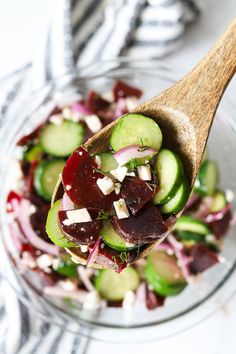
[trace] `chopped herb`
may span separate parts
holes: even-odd
[[[152,191],[153,191],[155,195],[156,192],[157,186],[157,184],[149,182],[146,182],[147,187]]]
[[[129,171],[134,171],[137,167],[138,163],[136,158],[135,158],[131,160],[126,164],[126,165]]]
[[[100,211],[98,216],[97,219],[98,220],[106,220],[110,218],[112,215],[113,217],[113,214],[108,212]]]
[[[123,263],[128,263],[129,257],[129,256],[128,252],[123,252],[120,254],[120,258]]]

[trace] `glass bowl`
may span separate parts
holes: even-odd
[[[15,157],[17,153],[16,142],[23,136],[28,133],[44,119],[51,104],[54,93],[58,91],[67,92],[79,91],[83,96],[91,88],[100,92],[107,92],[115,79],[122,79],[144,90],[143,100],[150,98],[167,88],[183,75],[179,70],[167,67],[163,62],[154,60],[150,61],[136,61],[123,58],[115,61],[96,63],[77,72],[73,72],[52,82],[48,82],[40,91],[31,93],[20,105],[17,109],[17,115],[8,116],[1,130],[0,173],[1,186],[0,201],[0,219],[3,265],[2,270],[3,276],[11,271],[11,275],[7,276],[7,280],[14,289],[22,301],[45,320],[65,328],[65,319],[67,323],[66,330],[100,340],[111,341],[140,341],[163,338],[172,335],[189,328],[208,317],[220,308],[234,294],[236,275],[235,269],[236,261],[236,249],[235,226],[232,226],[224,241],[222,253],[222,262],[206,271],[187,287],[180,295],[167,299],[164,306],[150,311],[140,304],[131,311],[125,311],[119,308],[106,308],[97,312],[84,310],[50,298],[44,298],[40,289],[41,284],[35,275],[23,273],[17,266],[17,254],[11,241],[8,216],[5,211],[7,194],[12,187],[15,179]],[[208,154],[219,163],[221,175],[221,185],[223,189],[231,189],[236,194],[236,166],[233,159],[236,154],[236,124],[233,119],[236,109],[227,97],[227,92],[218,110],[208,143]]]

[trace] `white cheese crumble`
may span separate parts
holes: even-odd
[[[54,124],[57,125],[61,125],[63,121],[63,117],[62,114],[55,114],[51,116],[50,115],[49,122]]]
[[[36,213],[37,210],[35,206],[36,205],[30,204],[28,211],[29,215],[34,215],[32,214]]]
[[[145,181],[150,181],[152,179],[150,166],[149,164],[145,164],[147,165],[139,166],[137,167],[139,178]]]
[[[121,198],[117,201],[113,202],[114,207],[117,215],[118,219],[122,219],[130,217],[128,216],[130,215],[124,199],[122,198]]]
[[[122,182],[124,179],[128,171],[128,168],[124,166],[120,166],[115,169],[116,170],[112,170],[111,169],[110,174],[113,176],[120,182]]]
[[[99,132],[97,131],[101,130],[102,126],[102,122],[101,121],[97,115],[93,114],[94,115],[90,115],[85,117],[85,121],[89,129],[94,133]]]
[[[129,310],[132,309],[135,303],[136,298],[134,292],[130,290],[128,290],[125,294],[122,304],[123,309]]]
[[[115,184],[115,193],[118,195],[120,192],[121,188],[121,184],[118,182],[116,183]]]
[[[96,155],[95,157],[95,161],[99,168],[100,168],[102,163],[101,164],[101,160],[100,156]]]
[[[133,111],[138,105],[139,104],[139,100],[134,96],[129,96],[131,97],[127,97],[126,100],[125,98],[126,104],[128,111]]]
[[[72,187],[71,185],[66,185],[66,187],[65,187],[67,191],[69,191],[73,188]]]
[[[80,248],[81,252],[84,253],[88,252],[88,246],[86,245],[81,245]]]
[[[50,271],[49,267],[52,266],[53,262],[53,257],[51,255],[47,254],[43,254],[36,259],[37,266],[41,269],[46,272],[50,272],[51,270]]]
[[[62,112],[63,117],[67,119],[71,119],[72,117],[72,112],[70,108],[69,107],[65,107]]]
[[[135,177],[135,173],[133,172],[128,172],[127,171],[126,176]]]
[[[36,268],[37,265],[35,260],[30,253],[31,252],[25,251],[22,253],[22,257],[21,261],[22,265],[26,267],[27,268],[32,268],[30,269]]]
[[[70,280],[62,280],[58,282],[58,286],[62,289],[68,291],[73,291],[77,290],[77,287],[75,283],[74,283]]]
[[[85,208],[80,208],[82,209],[70,210],[66,212],[67,218],[63,222],[64,225],[69,226],[75,223],[91,222],[92,220],[90,215],[87,209]]]
[[[227,188],[225,192],[226,200],[229,204],[230,203],[234,200],[234,194],[232,190],[228,189]]]
[[[105,195],[109,195],[113,190],[114,192],[115,187],[113,182],[112,179],[106,176],[103,178],[98,178],[96,182],[99,188],[102,192]]]
[[[97,291],[91,291],[86,295],[85,300],[83,304],[83,309],[88,310],[98,310],[101,306],[101,299]]]
[[[115,99],[112,90],[110,91],[108,91],[102,94],[102,98],[110,102],[111,103],[113,103]]]

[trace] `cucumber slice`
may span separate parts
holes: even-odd
[[[218,168],[216,162],[211,160],[205,160],[201,166],[201,167],[194,185],[194,191],[202,196],[212,196],[216,190],[217,184],[218,184],[219,176]]]
[[[124,238],[123,238],[118,234],[116,232],[113,227],[111,222],[107,220],[108,221],[105,221],[102,228],[100,232],[100,234],[105,244],[111,248],[115,250],[123,252],[124,251],[129,251],[134,248],[135,248],[135,244],[133,244],[126,242]]]
[[[25,153],[24,151],[23,159],[28,162],[31,163],[40,159],[42,154],[42,149],[40,145],[35,145],[26,149]]]
[[[225,207],[227,203],[225,195],[225,193],[221,191],[217,191],[213,197],[213,201],[212,204],[210,208],[210,212],[214,213],[219,211]]]
[[[191,216],[186,215],[182,215],[178,220],[175,225],[174,227],[174,231],[187,231],[192,232],[197,234],[206,235],[210,234],[210,229],[209,229],[207,224],[204,222],[198,219]]]
[[[132,267],[130,266],[126,268],[119,274],[113,271],[109,270],[100,270],[98,274],[95,279],[95,286],[100,295],[105,299],[109,301],[118,301],[124,298],[127,291],[135,291],[140,283],[139,275],[137,271]]]
[[[175,195],[177,191],[180,186],[181,182],[183,182],[183,168],[182,163],[178,155],[170,150],[166,149],[162,149],[158,155],[155,161],[154,167],[157,173],[160,183],[160,188],[153,198],[153,202],[156,204],[165,204],[169,202]]]
[[[144,273],[146,279],[149,285],[151,285],[156,293],[163,296],[170,296],[179,294],[183,290],[186,285],[186,282],[184,278],[181,270],[177,264],[176,257],[167,255],[167,253],[160,251],[153,251],[147,258],[147,262],[145,266]]]
[[[173,198],[167,203],[162,206],[160,210],[161,210],[162,213],[167,214],[171,214],[176,213],[182,210],[184,207],[189,197],[189,188],[186,179],[184,179]]]
[[[111,171],[112,170],[116,169],[118,166],[118,164],[112,153],[106,152],[105,153],[101,153],[97,155],[101,158],[101,166],[100,168],[102,172],[106,173]]]
[[[206,235],[189,231],[179,231],[177,232],[178,238],[182,241],[187,241],[189,244],[190,242],[194,244],[196,243],[200,243],[205,241],[205,237]]]
[[[39,195],[43,198],[48,201],[50,201],[56,184],[59,177],[59,175],[62,171],[65,164],[65,160],[55,160],[53,161],[43,161],[39,164],[35,170],[34,177],[34,186],[37,193]]]
[[[68,120],[64,120],[60,125],[58,125],[51,123],[47,125],[43,130],[40,137],[40,143],[43,150],[47,153],[57,157],[67,157],[76,149],[83,143],[84,137],[84,128],[80,123],[76,123]]]
[[[162,133],[157,123],[152,119],[142,115],[138,114],[127,114],[122,117],[114,128],[110,140],[110,144],[113,150],[117,151],[127,146],[134,145],[136,144],[150,147],[156,149],[158,152],[162,144]]]
[[[49,237],[53,243],[60,247],[65,248],[75,247],[76,246],[72,242],[68,241],[61,231],[59,226],[58,223],[58,213],[60,209],[61,211],[61,199],[57,201],[56,201],[49,211],[46,223],[46,231]]]

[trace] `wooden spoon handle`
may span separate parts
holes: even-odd
[[[231,78],[236,70],[236,19],[233,21],[224,34],[210,51],[190,73],[179,82],[175,88],[178,92],[178,102],[174,108],[188,115],[194,126],[195,130],[199,128],[203,130],[202,124],[205,123],[210,126],[205,128],[209,129],[221,98]],[[191,105],[187,103],[191,101]]]

